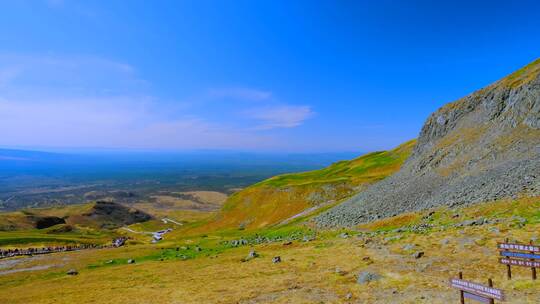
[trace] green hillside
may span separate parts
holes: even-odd
[[[411,153],[416,141],[411,140],[390,151],[373,152],[349,161],[341,161],[322,169],[307,172],[287,174],[276,176],[251,186],[232,195],[227,201],[221,211],[213,221],[205,225],[203,229],[232,228],[258,228],[278,224],[284,221],[291,220],[296,216],[302,216],[315,211],[320,208],[334,204],[360,191],[370,184],[380,180],[396,172]]]

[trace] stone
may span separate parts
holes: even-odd
[[[424,252],[422,251],[418,251],[414,253],[413,256],[415,259],[419,259],[423,257],[424,256]]]
[[[135,260],[133,259],[128,259],[127,263],[130,264],[134,264],[135,262]]]
[[[414,249],[415,247],[415,245],[413,244],[406,244],[404,245],[403,245],[402,249],[406,251],[409,251]]]
[[[336,267],[335,272],[337,274],[340,276],[346,276],[344,275],[348,274],[348,272],[343,270],[338,267]]]
[[[66,274],[69,275],[73,275],[71,276],[78,275],[78,271],[74,269],[71,269],[67,271]]]
[[[242,259],[242,262],[246,262],[255,258],[259,257],[259,255],[255,250],[251,250],[246,258]]]
[[[385,243],[386,242],[389,242],[397,240],[399,240],[403,237],[400,235],[394,235],[396,236],[392,236],[384,238]]]
[[[281,257],[279,256],[275,256],[277,257],[273,257],[272,260],[273,263],[280,263],[281,261]]]
[[[346,294],[345,299],[348,300],[352,299],[352,292],[351,294],[350,292]]]
[[[303,237],[303,241],[305,242],[309,242],[315,240],[315,237],[311,236],[307,236],[307,235]]]
[[[425,271],[432,266],[432,262],[429,262],[423,265],[420,265],[417,269],[418,272],[423,272]]]
[[[368,265],[372,264],[375,262],[368,256],[366,256],[362,258],[362,262],[363,261]]]
[[[496,227],[489,227],[488,230],[493,233],[498,234],[500,234],[500,230]]]
[[[360,284],[366,284],[370,282],[379,280],[382,278],[379,274],[371,272],[365,271],[364,271],[360,273],[357,278],[357,283]]]

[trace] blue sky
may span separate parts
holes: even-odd
[[[540,56],[540,8],[537,1],[418,1],[73,1],[21,1],[0,1],[0,146],[19,148],[93,148],[172,150],[213,149],[291,152],[371,151],[390,148],[416,136],[428,115],[442,105],[489,84]]]

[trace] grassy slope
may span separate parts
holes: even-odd
[[[371,183],[378,181],[397,171],[411,152],[416,141],[412,140],[390,151],[370,153],[353,160],[337,162],[326,168],[318,170],[300,173],[287,174],[274,177],[256,184],[234,194],[229,198],[216,218],[200,229],[211,230],[227,228],[237,229],[242,226],[248,229],[254,229],[268,226],[279,223],[296,215],[309,208],[337,202],[352,195]]]
[[[52,245],[70,244],[97,244],[108,243],[113,237],[114,233],[111,231],[106,231],[85,226],[84,223],[74,220],[74,216],[87,212],[92,209],[92,204],[84,204],[50,208],[38,208],[6,213],[0,213],[0,245],[2,248],[17,247],[36,247]],[[38,217],[51,216],[66,218],[67,224],[72,226],[71,231],[61,232],[62,225],[58,225],[44,229],[35,229],[33,221],[28,217],[29,215]]]
[[[428,211],[389,218],[360,227],[365,233],[380,232],[374,236],[350,230],[351,237],[344,239],[338,236],[343,231],[318,231],[317,240],[310,242],[295,241],[286,247],[280,242],[234,248],[227,245],[226,240],[251,237],[255,232],[237,231],[233,234],[220,232],[206,236],[190,237],[180,236],[155,245],[139,245],[111,250],[98,250],[50,255],[41,260],[31,260],[17,267],[30,267],[37,264],[58,265],[46,270],[0,275],[0,298],[10,303],[171,303],[363,303],[458,303],[458,293],[448,287],[448,279],[463,270],[466,279],[483,282],[489,277],[493,278],[496,287],[501,288],[517,303],[534,303],[540,296],[540,282],[531,281],[529,269],[515,267],[512,281],[505,280],[505,268],[497,263],[496,242],[508,237],[524,242],[540,235],[540,197],[534,197],[511,201],[502,201],[476,205],[456,210],[440,208],[428,217]],[[479,217],[498,219],[497,223],[460,228],[451,225]],[[291,226],[256,231],[260,235],[287,235],[306,228]],[[364,270],[382,275],[380,280],[363,285],[356,283],[356,275]],[[394,228],[411,226],[420,224],[429,224],[434,226],[424,232],[395,232]],[[249,262],[239,262],[252,247],[262,256]],[[76,268],[80,274],[74,277],[65,275],[65,270]],[[412,258],[412,252],[423,250],[426,255],[420,259]],[[283,263],[273,264],[270,260],[277,255],[282,257]],[[133,257],[138,262],[132,266],[125,262]],[[345,298],[349,292],[352,296],[351,301]],[[195,251],[198,244],[203,250]],[[412,245],[414,249],[404,249]]]
[[[82,204],[48,208],[35,208],[12,212],[0,213],[0,246],[4,248],[13,247],[38,247],[48,245],[75,244],[98,244],[109,243],[113,237],[118,234],[113,230],[107,229],[102,229],[102,225],[108,223],[110,219],[102,217],[91,217],[82,215],[92,212],[95,203]],[[66,219],[66,224],[57,225],[44,229],[35,229],[35,223],[33,218],[45,217],[48,216],[54,216]]]

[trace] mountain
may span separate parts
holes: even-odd
[[[349,161],[343,161],[337,162],[323,169],[300,173],[279,175],[263,181],[240,191],[229,197],[215,221],[207,224],[215,228],[258,228],[289,221],[335,203],[360,191],[368,185],[381,180],[397,171],[403,162],[410,154],[415,144],[414,139],[390,151],[374,152]]]
[[[454,206],[521,196],[531,196],[540,194],[540,59],[506,77],[468,96],[446,105],[430,115],[422,129],[413,153],[403,166],[399,172],[345,202],[318,216],[315,220],[320,226],[349,226],[410,211],[426,209],[441,205]]]

